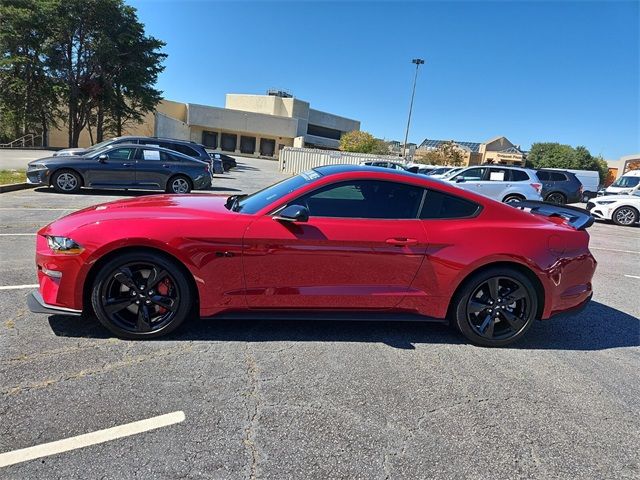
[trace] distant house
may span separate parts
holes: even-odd
[[[524,152],[516,145],[512,143],[505,137],[501,136],[497,136],[482,143],[478,142],[474,142],[453,140],[442,140],[426,139],[418,146],[417,153],[421,150],[436,150],[442,143],[451,142],[458,147],[463,154],[464,160],[464,165],[495,164],[524,166],[525,160]]]

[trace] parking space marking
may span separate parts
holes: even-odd
[[[589,248],[595,250],[601,250],[606,251],[623,253],[640,254],[640,252],[636,251],[623,250],[611,249],[607,248],[597,247],[590,246]]]
[[[24,210],[33,211],[63,211],[72,210],[75,208],[52,208],[20,207],[0,207],[0,211]],[[80,208],[85,208],[83,207],[77,207]]]
[[[170,413],[122,425],[47,443],[0,454],[0,467],[4,467],[43,457],[57,454],[98,444],[168,426],[179,423],[186,419],[183,410]]]
[[[624,276],[630,278],[636,279],[640,279],[640,276],[630,275],[625,274]]]
[[[37,234],[35,233],[0,233],[0,236],[6,237],[7,236],[34,236]]]
[[[0,290],[14,290],[21,289],[36,288],[40,286],[37,284],[26,284],[24,285],[18,285],[4,286],[0,286]]]

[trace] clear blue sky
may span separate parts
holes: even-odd
[[[410,2],[362,2],[346,3],[298,2],[132,1],[149,33],[165,41],[168,58],[158,85],[168,99],[223,107],[225,93],[264,93],[269,86],[288,89],[297,97],[310,102],[312,107],[360,120],[362,129],[382,138],[403,140],[414,71],[411,59],[419,56],[427,61],[420,69],[409,140],[418,143],[425,138],[482,141],[500,134],[527,149],[533,141],[551,141],[584,146],[610,160],[640,151],[639,2]]]

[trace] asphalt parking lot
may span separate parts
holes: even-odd
[[[0,310],[0,454],[176,412],[184,412],[184,420],[138,434],[0,468],[0,479],[139,478],[291,479],[482,478],[638,478],[640,474],[640,384],[638,377],[640,354],[640,230],[599,223],[590,228],[592,252],[599,262],[591,305],[578,316],[536,323],[524,340],[511,348],[487,349],[465,344],[462,337],[446,327],[426,324],[347,322],[191,321],[175,335],[156,341],[136,342],[114,339],[95,321],[72,317],[30,314],[24,300],[36,278],[34,261],[35,231],[52,220],[86,206],[127,196],[123,192],[87,191],[75,196],[39,189],[0,194]],[[224,193],[252,192],[281,178],[273,161],[241,159],[237,169],[216,179],[213,191]]]

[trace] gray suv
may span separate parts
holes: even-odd
[[[534,170],[516,167],[497,165],[483,165],[464,168],[459,172],[446,180],[461,188],[472,191],[502,202],[508,203],[523,200],[542,200],[541,193],[542,185]]]
[[[222,161],[211,157],[203,145],[191,141],[158,137],[128,136],[123,136],[104,141],[87,148],[72,148],[60,150],[53,154],[54,157],[61,156],[85,156],[102,149],[109,148],[122,144],[139,144],[160,147],[175,151],[196,159],[207,162],[211,165],[213,173],[219,174],[224,172]]]

